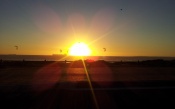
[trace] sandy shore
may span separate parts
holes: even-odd
[[[45,62],[26,62],[22,64],[18,62],[11,62],[1,65],[0,70],[0,102],[8,109],[14,108],[29,109],[67,109],[71,108],[76,109],[106,109],[111,108],[109,109],[141,108],[149,108],[152,106],[156,108],[159,107],[165,107],[174,106],[173,102],[175,99],[175,93],[174,95],[175,87],[175,67],[171,66],[165,66],[161,67],[155,66],[122,65],[111,66],[111,65],[104,63],[99,65],[86,64],[85,68],[80,65],[76,63],[71,63]],[[89,82],[92,84],[93,91],[90,87]],[[95,97],[91,93],[94,92]]]
[[[163,81],[174,81],[175,79],[175,66],[170,65],[168,66],[154,66],[150,65],[148,66],[137,64],[139,65],[133,65],[133,63],[113,64],[103,63],[99,63],[93,64],[95,63],[86,64],[84,67],[82,63],[71,62],[73,63],[55,62],[15,62],[11,62],[3,63],[0,67],[0,84],[32,84],[32,81],[35,80],[43,82],[46,81],[45,83],[50,82],[81,82],[88,81],[87,77],[87,73],[89,76],[91,81],[94,82],[108,82],[127,81],[131,81],[129,82],[136,81],[158,81],[156,80]]]

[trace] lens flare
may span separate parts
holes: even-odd
[[[33,90],[39,92],[40,92],[50,89],[56,84],[58,83],[61,77],[61,69],[56,63],[52,63],[52,64],[45,66],[40,69],[33,75],[32,86]]]

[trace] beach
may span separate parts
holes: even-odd
[[[104,61],[90,62],[82,62],[81,60],[72,62],[59,61],[61,62],[53,61],[44,61],[40,62],[36,61],[11,61],[1,62],[0,73],[0,101],[2,105],[6,107],[6,109],[16,108],[21,109],[80,109],[113,109],[138,108],[163,107],[168,108],[174,106],[173,102],[175,99],[175,70],[174,63],[168,61],[161,63],[159,60],[159,64],[152,64],[158,62],[156,61],[146,62],[147,64],[144,62],[123,62],[109,63]]]
[[[175,28],[175,0],[0,0],[0,91],[0,109],[153,109],[171,109],[175,109]]]

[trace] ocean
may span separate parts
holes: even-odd
[[[58,55],[19,55],[11,54],[13,55],[9,54],[11,55],[0,55],[0,60],[13,61],[24,61],[22,60],[29,61],[62,61],[66,60],[69,61],[73,61],[82,59],[82,57],[74,56]],[[114,61],[136,61],[153,60],[159,59],[166,60],[175,60],[175,57],[163,57],[153,56],[155,57],[147,56],[84,56],[83,59],[87,59],[96,61],[97,60]]]

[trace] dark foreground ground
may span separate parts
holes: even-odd
[[[130,108],[134,109],[163,108],[175,108],[175,69],[174,65],[168,63],[159,65],[151,63],[153,64],[124,63],[118,63],[112,64],[104,63],[85,63],[87,67],[85,71],[80,63],[42,62],[2,62],[0,69],[0,108],[5,109],[72,109],[126,109]],[[92,84],[93,90],[91,90],[87,76],[86,71],[87,71]]]

